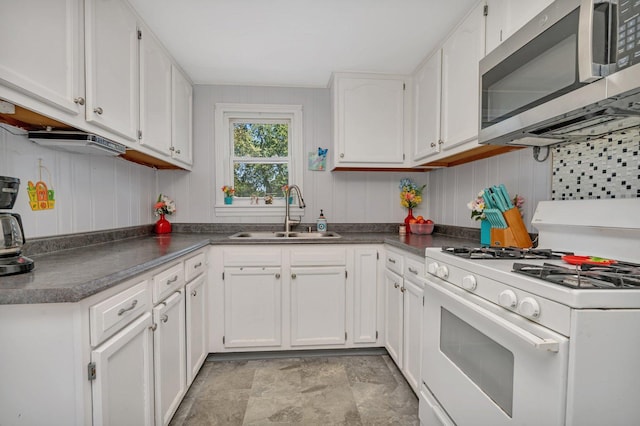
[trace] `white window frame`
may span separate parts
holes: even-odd
[[[297,184],[304,194],[303,185],[304,164],[303,151],[303,128],[302,105],[252,104],[222,103],[215,103],[214,137],[216,161],[215,209],[216,216],[238,216],[242,217],[263,216],[275,216],[284,217],[285,211],[285,198],[276,197],[271,205],[265,204],[264,199],[260,198],[258,205],[250,205],[250,199],[235,198],[232,205],[224,205],[224,194],[220,189],[225,185],[233,185],[234,179],[232,163],[232,151],[233,141],[232,122],[239,120],[284,120],[289,122],[289,184]],[[300,209],[295,205],[295,216],[304,215],[304,209]]]

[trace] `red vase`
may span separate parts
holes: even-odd
[[[161,213],[160,218],[156,223],[155,226],[155,233],[160,234],[164,234],[171,233],[171,223],[165,219],[165,215]]]
[[[412,208],[408,208],[408,214],[404,221],[406,228],[406,232],[409,233],[410,233],[410,220],[415,219],[412,213]]]

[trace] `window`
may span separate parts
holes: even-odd
[[[220,216],[283,215],[285,203],[282,186],[296,183],[302,189],[302,107],[297,105],[216,104],[215,113],[216,179],[216,215]],[[235,194],[233,204],[227,206],[223,202],[224,195],[220,189],[223,185],[234,186]],[[271,204],[266,203],[267,196],[273,200]]]

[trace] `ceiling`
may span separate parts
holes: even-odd
[[[259,85],[280,86],[326,87],[332,71],[357,71],[410,74],[416,67],[445,37],[449,31],[478,0],[182,0],[129,0],[138,13],[169,51],[195,84]]]

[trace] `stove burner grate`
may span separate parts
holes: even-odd
[[[457,256],[472,259],[553,259],[560,258],[565,255],[571,255],[574,253],[556,251],[549,249],[537,249],[535,248],[527,249],[512,247],[481,247],[477,248],[469,247],[443,247],[441,251]]]
[[[585,264],[573,267],[567,267],[549,264],[535,265],[520,263],[514,263],[513,268],[513,272],[535,277],[553,283],[573,288],[586,289],[640,289],[640,265],[629,263],[618,263],[610,266],[602,265],[589,265]]]

